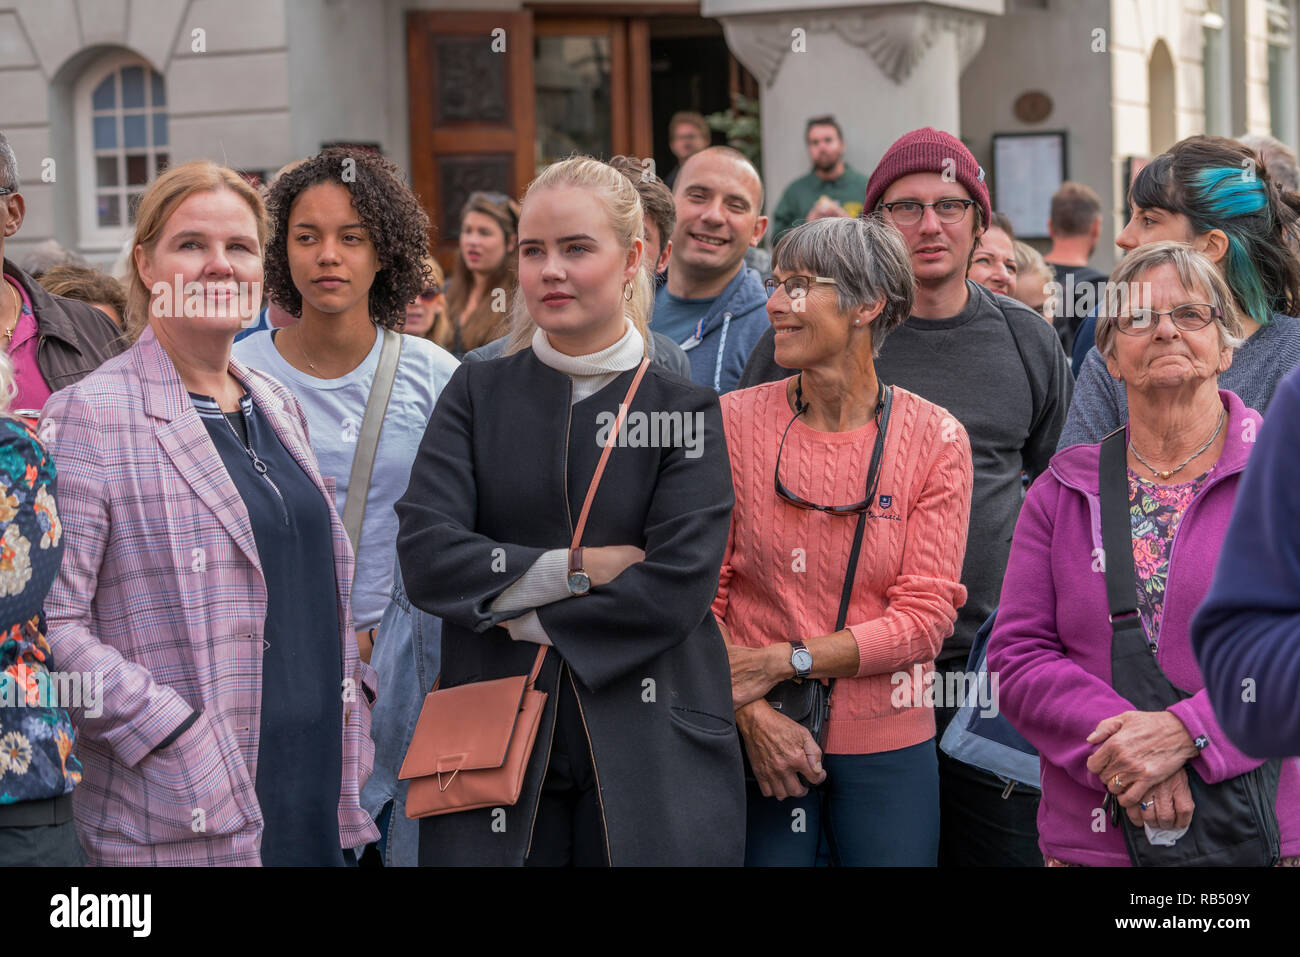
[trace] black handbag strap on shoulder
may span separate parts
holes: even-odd
[[[1266,866],[1276,862],[1280,848],[1280,834],[1274,809],[1280,773],[1280,762],[1271,761],[1241,775],[1213,785],[1205,784],[1190,763],[1186,765],[1189,787],[1196,805],[1189,831],[1171,847],[1153,846],[1120,810],[1118,802],[1109,791],[1106,797],[1112,824],[1121,826],[1131,861],[1137,866]],[[1138,711],[1161,711],[1191,694],[1171,683],[1156,659],[1154,643],[1148,643],[1137,608],[1137,587],[1133,560],[1127,462],[1127,434],[1123,426],[1105,437],[1100,447],[1099,486],[1105,577],[1112,634],[1111,659],[1112,668],[1111,685]]]
[[[1138,710],[1162,710],[1190,695],[1171,683],[1156,660],[1154,643],[1148,642],[1137,607],[1137,585],[1133,557],[1127,462],[1127,434],[1124,426],[1105,436],[1101,444],[1099,465],[1100,503],[1105,578],[1112,632],[1112,686]]]
[[[893,387],[886,387],[883,391],[882,409],[880,415],[878,429],[867,474],[865,500],[868,504],[874,500],[882,461],[886,435],[892,406]],[[866,509],[859,513],[845,577],[836,622],[835,632],[842,630],[845,625],[862,544],[865,531]]]
[[[878,429],[867,474],[865,499],[867,506],[858,515],[854,537],[847,565],[834,632],[842,630],[845,626],[865,532],[866,510],[875,498],[883,456],[885,441],[892,407],[893,389],[890,385],[883,389],[882,407],[878,424]],[[825,713],[829,719],[830,707],[830,697],[836,679],[832,678],[826,682],[827,690]]]

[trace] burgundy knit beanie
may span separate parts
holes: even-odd
[[[926,127],[905,134],[890,146],[871,175],[867,185],[862,213],[864,217],[873,213],[888,187],[899,178],[917,172],[947,173],[966,188],[982,211],[985,229],[993,219],[984,172],[970,152],[961,141],[949,133]]]

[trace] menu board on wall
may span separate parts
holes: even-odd
[[[1007,214],[1018,239],[1046,238],[1051,198],[1066,179],[1066,133],[1062,131],[1035,133],[993,134],[993,150],[994,210]]]

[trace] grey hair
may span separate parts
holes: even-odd
[[[873,355],[878,355],[887,336],[910,316],[914,302],[915,282],[907,249],[899,232],[877,217],[860,218],[825,218],[804,223],[785,233],[777,244],[772,257],[772,271],[806,273],[834,279],[839,311],[846,312],[884,300],[885,305],[870,326]]]
[[[1095,343],[1099,353],[1106,358],[1113,357],[1116,329],[1115,319],[1127,306],[1139,277],[1160,266],[1174,265],[1183,288],[1189,292],[1199,288],[1209,294],[1212,304],[1220,313],[1216,322],[1222,347],[1237,349],[1244,343],[1243,328],[1236,300],[1223,275],[1211,261],[1188,244],[1174,241],[1161,241],[1142,246],[1124,257],[1105,285],[1099,306],[1095,337]]]
[[[1295,153],[1285,144],[1274,137],[1268,135],[1248,133],[1238,138],[1241,143],[1255,151],[1271,179],[1284,189],[1300,193],[1300,164]]]
[[[4,133],[0,131],[0,188],[7,188],[13,191],[19,191],[19,174],[16,156]]]

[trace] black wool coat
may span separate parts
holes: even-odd
[[[526,857],[550,748],[561,664],[567,664],[590,739],[610,860],[613,865],[742,865],[744,852],[745,794],[727,654],[710,607],[716,591],[734,497],[718,399],[712,390],[650,365],[628,413],[674,412],[704,426],[698,453],[688,447],[614,447],[591,510],[582,545],[634,544],[647,555],[608,585],[536,609],[552,644],[537,685],[549,694],[520,799],[512,808],[460,812],[421,820],[420,864],[522,864]],[[407,491],[395,506],[399,519],[398,556],[411,603],[443,619],[441,687],[529,673],[539,646],[512,640],[500,623],[522,613],[493,614],[490,604],[548,549],[567,548],[600,453],[599,436],[625,395],[635,371],[622,372],[610,385],[570,407],[571,381],[526,349],[509,357],[461,365],[443,390],[422,442]]]

